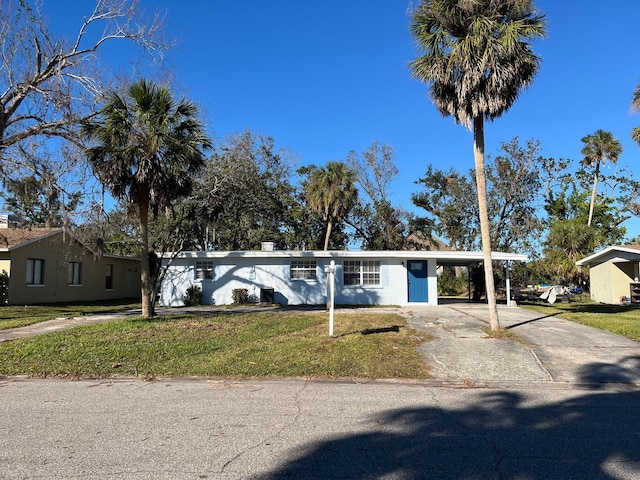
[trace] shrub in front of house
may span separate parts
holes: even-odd
[[[438,278],[438,295],[450,296],[465,295],[468,293],[468,276],[466,275],[456,276],[455,272],[451,271],[445,269],[442,274]]]
[[[0,274],[0,305],[4,305],[8,304],[8,295],[9,281],[9,277],[8,273],[4,270]]]
[[[194,306],[202,304],[203,293],[201,288],[196,285],[188,287],[183,298],[184,306]]]
[[[235,304],[239,304],[243,305],[249,303],[249,294],[248,289],[244,288],[237,288],[232,290],[232,295],[233,303]]]

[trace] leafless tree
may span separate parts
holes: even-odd
[[[78,127],[92,116],[103,92],[113,90],[117,75],[101,61],[99,54],[107,43],[127,41],[139,47],[156,63],[171,46],[162,36],[163,17],[157,13],[147,17],[138,10],[138,0],[96,0],[93,10],[78,15],[78,28],[70,39],[55,34],[49,29],[42,0],[0,0],[0,131],[0,173],[4,179],[33,175],[39,177],[43,171],[56,172],[59,188],[64,189],[66,182],[77,182],[88,172],[79,154],[83,144]],[[57,8],[50,2],[46,7]]]

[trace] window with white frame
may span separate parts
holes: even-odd
[[[81,274],[82,266],[81,262],[69,262],[68,267],[68,282],[67,280],[68,285],[81,285]]]
[[[290,267],[290,279],[317,279],[317,264],[315,260],[292,260]]]
[[[194,278],[197,280],[210,280],[214,278],[214,266],[213,261],[197,261],[195,265],[195,273]]]
[[[44,259],[36,259],[28,258],[27,261],[27,268],[26,281],[27,285],[44,285]]]
[[[380,262],[375,260],[345,260],[343,264],[343,281],[344,285],[381,285],[380,266]]]

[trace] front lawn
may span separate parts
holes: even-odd
[[[426,334],[410,329],[403,318],[394,314],[365,312],[335,314],[334,338],[328,338],[328,317],[326,313],[291,312],[239,313],[230,311],[201,315],[174,315],[157,317],[151,320],[132,318],[76,328],[0,344],[0,375],[57,376],[75,378],[94,378],[127,376],[160,377],[218,376],[233,377],[407,378],[428,379],[428,370],[416,349],[418,344],[429,339]]]
[[[89,302],[65,304],[32,305],[26,306],[0,306],[0,330],[19,327],[62,317],[67,318],[72,318],[92,314],[115,312],[140,308],[140,303],[135,303],[130,300],[125,300],[121,301],[103,302],[98,303],[94,302]]]
[[[640,342],[640,309],[636,306],[628,306],[608,305],[596,303],[583,303],[531,304],[525,303],[518,306],[548,315],[556,315],[561,318],[615,333]]]

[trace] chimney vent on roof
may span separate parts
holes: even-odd
[[[9,214],[0,214],[0,228],[4,229],[9,228],[15,228],[18,226],[19,218],[13,215]]]
[[[261,242],[261,250],[264,251],[274,251],[275,249],[275,243],[273,242]]]

